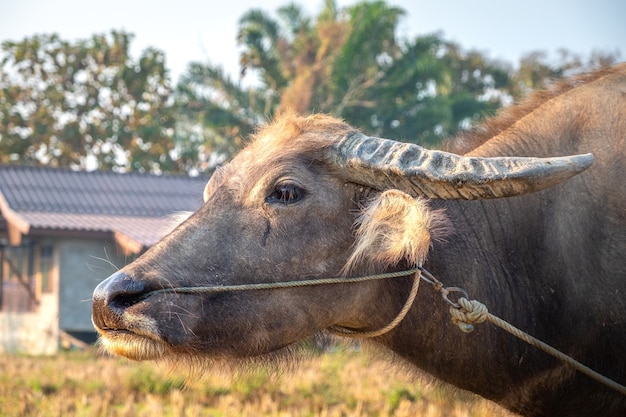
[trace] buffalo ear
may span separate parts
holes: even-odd
[[[404,261],[411,266],[420,266],[426,257],[433,239],[437,239],[444,232],[447,221],[442,211],[431,211],[424,199],[414,198],[408,194],[395,189],[390,189],[381,193],[374,199],[368,203],[356,221],[356,238],[353,252],[349,258],[344,268],[346,274],[358,267],[366,265],[368,269],[383,270]]]

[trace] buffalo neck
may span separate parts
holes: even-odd
[[[540,244],[541,237],[531,232],[538,227],[532,219],[534,210],[514,212],[515,202],[492,201],[448,202],[444,204],[455,232],[444,241],[434,243],[425,267],[447,286],[457,286],[466,290],[470,297],[485,303],[492,313],[541,336],[551,329],[542,329],[532,312],[537,308],[523,294],[541,266],[524,258],[525,247]],[[394,351],[403,352],[406,359],[426,371],[445,381],[493,399],[501,398],[507,394],[507,387],[533,373],[533,368],[519,365],[528,357],[541,357],[525,344],[486,323],[475,326],[475,332],[467,334],[462,332],[450,320],[449,307],[430,286],[422,285],[410,317],[406,319],[395,334],[386,341]],[[493,378],[491,370],[495,364],[501,370],[500,384],[488,384]],[[547,358],[539,366],[546,366]]]

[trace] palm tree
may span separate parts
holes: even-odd
[[[405,14],[402,9],[390,6],[384,1],[361,2],[342,10],[338,9],[334,0],[326,0],[320,13],[314,18],[308,17],[299,6],[292,4],[279,8],[274,16],[257,8],[249,11],[240,18],[237,42],[241,48],[239,80],[233,81],[220,69],[207,64],[193,63],[177,88],[183,118],[181,141],[195,140],[206,154],[201,165],[211,167],[206,155],[218,153],[226,158],[243,143],[241,138],[281,110],[291,109],[301,112],[325,112],[344,118],[347,122],[368,132],[397,139],[429,143],[435,143],[500,105],[499,100],[488,98],[487,91],[501,89],[508,81],[507,72],[478,53],[464,53],[457,45],[444,41],[440,35],[428,35],[409,40],[398,40],[395,35],[399,19]],[[190,155],[190,165],[198,164]]]

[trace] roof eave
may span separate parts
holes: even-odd
[[[130,237],[119,231],[114,231],[113,236],[118,246],[122,251],[125,256],[129,256],[138,255],[144,252],[147,248],[145,245],[135,240]]]
[[[7,221],[7,230],[9,237],[10,244],[16,246],[21,244],[23,237],[27,236],[32,237],[49,237],[99,239],[111,239],[115,241],[117,248],[125,256],[132,256],[141,254],[149,247],[118,231],[110,232],[112,231],[75,230],[52,228],[29,228],[28,233],[23,233],[15,229],[11,223]]]
[[[22,236],[29,233],[31,225],[22,218],[16,212],[11,209],[1,192],[0,195],[0,212],[7,224],[7,230],[10,244],[16,246],[21,245],[22,240]]]

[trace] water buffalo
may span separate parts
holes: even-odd
[[[93,294],[93,321],[105,350],[139,360],[155,359],[242,360],[272,356],[328,329],[376,330],[391,322],[405,303],[413,281],[412,277],[267,290],[191,293],[165,289],[306,280],[336,276],[350,277],[407,269],[424,262],[424,266],[448,285],[457,285],[488,306],[490,311],[619,383],[626,383],[626,68],[625,64],[561,83],[506,110],[473,132],[452,140],[442,152],[364,135],[337,119],[320,115],[304,117],[286,113],[257,133],[253,141],[228,164],[216,171],[206,186],[203,206],[141,257],[101,283]],[[371,339],[422,370],[461,389],[473,391],[515,412],[530,416],[626,416],[626,397],[576,371],[569,366],[492,325],[479,324],[473,333],[462,333],[450,322],[448,306],[432,288],[422,287],[406,317],[394,329]]]

